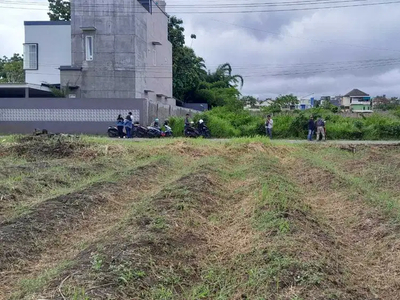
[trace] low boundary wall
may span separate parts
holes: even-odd
[[[129,111],[133,113],[134,120],[146,125],[151,124],[155,118],[159,118],[161,122],[171,116],[182,116],[188,113],[192,114],[198,112],[191,110],[164,104],[154,103],[142,98],[138,99],[90,99],[68,98],[0,98],[0,133],[6,134],[27,133],[32,133],[35,128],[42,129],[46,129],[51,132],[57,133],[86,134],[106,134],[108,126],[115,125],[118,114],[122,114],[124,118]]]

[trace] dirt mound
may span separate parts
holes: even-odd
[[[0,271],[12,266],[16,268],[16,263],[20,260],[30,260],[40,255],[40,253],[45,245],[46,239],[51,239],[53,234],[68,230],[72,230],[87,214],[93,207],[107,201],[107,198],[98,191],[106,188],[107,184],[103,183],[82,191],[60,196],[42,203],[36,207],[34,211],[5,223],[1,224],[0,229]]]
[[[71,296],[68,286],[79,287],[94,287],[85,290],[87,296],[97,299],[107,299],[107,295],[112,295],[119,299],[164,299],[169,292],[165,287],[174,285],[174,293],[180,294],[200,278],[201,274],[199,263],[201,257],[207,254],[207,239],[201,232],[197,232],[189,223],[199,222],[206,216],[205,211],[210,211],[212,205],[219,202],[211,200],[219,190],[215,180],[206,167],[204,170],[182,177],[146,201],[134,216],[131,224],[123,231],[114,232],[100,248],[95,244],[90,246],[75,258],[76,264],[61,274],[58,279],[51,283],[47,290],[56,291],[63,279],[68,278],[64,282],[61,291],[66,297]]]
[[[77,154],[79,151],[81,156],[89,156],[93,155],[94,150],[90,149],[86,143],[75,137],[70,137],[56,136],[52,137],[44,136],[25,136],[18,139],[16,144],[11,145],[9,151],[16,154],[16,155],[24,157],[29,160],[37,160],[45,158],[63,158],[70,157]],[[85,149],[85,151],[81,150]]]

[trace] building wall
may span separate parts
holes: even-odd
[[[341,105],[346,107],[350,107],[350,97],[343,97],[342,99],[342,103]]]
[[[148,94],[147,96],[150,100],[160,102],[166,104],[175,104],[175,101],[172,97],[172,46],[168,39],[168,17],[164,14],[166,5],[165,1],[158,1],[158,6],[153,2],[153,14],[145,14],[147,21],[147,39],[146,43],[147,47],[146,66],[147,66],[144,75],[138,72],[138,76],[144,76],[140,90],[146,90],[144,89],[155,91]],[[153,42],[159,43],[162,45],[153,45]],[[157,94],[162,94],[162,97],[157,97]]]
[[[351,107],[352,110],[362,111],[365,110],[371,110],[372,108],[370,104],[369,103],[367,104],[352,104]]]
[[[168,41],[167,29],[168,18],[154,2],[152,15],[136,0],[121,0],[117,2],[112,0],[102,0],[100,5],[98,0],[76,0],[71,2],[72,67],[82,68],[82,73],[75,85],[80,86],[80,95],[84,98],[140,98],[145,97],[156,101],[156,94],[163,94],[172,98],[172,46]],[[85,38],[88,34],[94,37],[94,55],[92,61],[85,61]],[[155,46],[151,43],[157,39],[163,45]],[[81,27],[97,29],[94,31],[83,31]],[[153,52],[156,48],[156,60],[154,66],[153,59]],[[168,105],[167,99],[157,99],[164,102]],[[145,90],[155,91],[145,95]]]
[[[26,70],[26,83],[39,84],[43,83],[56,84],[60,84],[60,72],[58,68],[62,65],[71,65],[71,27],[69,22],[36,21],[32,22],[25,22],[25,43],[38,43],[38,70]]]
[[[55,133],[88,134],[95,134],[106,135],[108,126],[115,125],[118,114],[122,114],[124,118],[129,111],[133,112],[134,120],[146,125],[150,125],[157,116],[162,122],[170,116],[183,116],[187,113],[196,113],[196,111],[163,104],[152,103],[146,99],[113,99],[113,101],[103,98],[81,99],[49,98],[36,98],[32,99],[20,98],[0,98],[0,134],[32,133],[35,128],[48,130]]]

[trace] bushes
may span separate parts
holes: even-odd
[[[178,137],[180,136],[184,136],[184,118],[176,117],[171,117],[169,120],[169,124],[173,132],[173,135]]]
[[[274,138],[293,139],[306,139],[308,128],[307,123],[312,114],[315,118],[322,117],[326,122],[327,133],[328,139],[341,139],[354,140],[363,139],[367,140],[390,139],[400,139],[400,120],[396,117],[392,115],[385,115],[375,114],[362,118],[357,118],[345,117],[322,108],[317,108],[304,111],[295,111],[283,112],[273,116],[274,124],[273,134]],[[200,118],[204,120],[209,128],[212,136],[218,138],[245,137],[261,135],[265,135],[265,118],[260,114],[255,115],[245,110],[233,110],[226,107],[217,107],[212,110],[193,116],[196,123]],[[179,136],[183,136],[184,118],[171,118],[171,126],[174,131],[174,135]]]

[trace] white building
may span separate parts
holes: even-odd
[[[25,83],[12,84],[14,83],[0,84],[0,98],[41,98],[54,97],[52,87],[59,87],[61,82],[59,69],[61,65],[71,65],[71,27],[70,22],[62,21],[24,21],[25,33],[25,39],[23,45],[24,66],[25,74]]]
[[[309,109],[313,107],[314,105],[314,98],[301,98],[300,97],[299,102],[296,106],[296,109],[303,110]]]
[[[65,65],[71,65],[71,27],[70,22],[62,21],[24,21],[25,29],[25,42],[23,46],[25,78],[27,83],[39,85],[45,84],[48,85],[60,85],[60,66]]]

